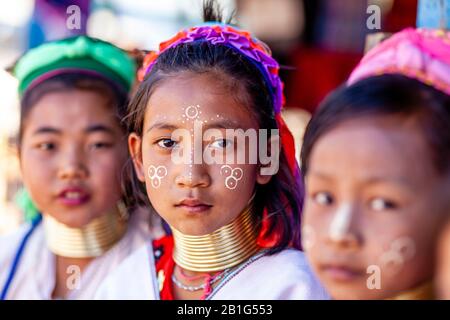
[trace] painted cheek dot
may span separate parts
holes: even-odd
[[[232,176],[238,180],[240,180],[242,178],[243,174],[243,173],[242,169],[238,168],[237,168],[233,170],[232,175]]]
[[[158,176],[160,177],[164,177],[167,173],[167,169],[164,167],[159,167],[157,173]]]
[[[231,189],[235,189],[237,186],[237,180],[232,177],[227,177],[229,178],[226,178],[225,184],[227,188]]]
[[[227,176],[231,175],[231,167],[227,166],[222,166],[221,170],[221,174]]]

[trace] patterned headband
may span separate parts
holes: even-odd
[[[150,52],[144,59],[143,66],[138,75],[141,82],[148,73],[149,73],[161,53],[180,44],[198,41],[206,41],[212,44],[221,44],[232,48],[247,57],[261,72],[267,84],[270,88],[273,99],[275,114],[279,114],[284,103],[283,90],[283,85],[279,76],[279,64],[272,58],[270,50],[263,42],[251,37],[249,32],[239,30],[233,27],[223,24],[209,23],[204,25],[190,28],[179,32],[172,38],[160,44],[158,52]]]
[[[450,32],[442,30],[420,29],[408,28],[394,35],[390,38],[384,41],[367,53],[352,73],[347,83],[349,85],[368,77],[386,74],[400,74],[418,80],[450,95]]]

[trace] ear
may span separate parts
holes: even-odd
[[[259,165],[257,169],[257,173],[256,182],[261,185],[265,185],[265,184],[269,183],[272,177],[272,175],[265,175],[261,174],[261,169],[265,166]]]
[[[260,157],[256,175],[256,183],[263,185],[269,183],[272,177],[277,173],[279,169],[280,153],[280,140],[278,135],[272,135],[267,141],[267,153],[268,157],[264,155],[264,157],[259,151],[258,153]]]
[[[266,175],[262,175],[260,171],[260,168],[258,168],[258,172],[256,174],[256,182],[259,184],[268,184],[270,180],[272,177],[271,175],[267,176]]]
[[[128,147],[133,163],[134,168],[138,179],[142,182],[145,182],[145,171],[143,165],[142,155],[141,150],[142,144],[142,140],[140,136],[139,136],[134,132],[129,135],[128,140]]]

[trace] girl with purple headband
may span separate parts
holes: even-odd
[[[170,235],[153,241],[130,257],[104,283],[98,293],[97,298],[115,299],[119,298],[150,299],[323,299],[327,296],[311,272],[299,247],[300,216],[302,192],[292,136],[279,115],[283,100],[277,62],[272,58],[266,45],[251,37],[249,33],[221,23],[215,22],[181,31],[173,38],[161,44],[159,52],[150,54],[145,60],[141,73],[142,82],[128,108],[129,148],[133,158],[134,169],[131,173],[129,188],[137,202],[145,203],[160,215],[167,224]],[[211,2],[205,6],[204,21],[219,21]],[[244,132],[258,134],[259,141],[239,144]],[[259,152],[256,160],[252,162],[252,147],[258,152],[265,149],[271,157],[271,163],[264,160]],[[242,151],[244,161],[220,161]],[[197,130],[199,126],[207,129],[198,142]],[[206,157],[209,153],[218,161],[208,162]],[[176,161],[174,154],[184,155],[182,161]],[[196,155],[206,159],[197,162]]]
[[[394,35],[370,51],[352,73],[346,86],[331,94],[321,105],[306,129],[301,155],[302,171],[306,184],[303,230],[304,248],[313,268],[333,299],[433,299],[433,285],[436,238],[450,210],[450,33],[439,30],[407,29]]]

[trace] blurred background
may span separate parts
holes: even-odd
[[[299,147],[305,125],[318,104],[329,92],[343,83],[364,52],[366,38],[368,34],[380,32],[395,32],[407,27],[416,25],[418,2],[413,0],[219,0],[226,18],[234,13],[233,22],[245,29],[249,30],[257,37],[269,44],[275,57],[283,67],[281,75],[285,84],[286,106],[285,117],[295,136]],[[202,0],[125,0],[17,0],[0,2],[0,198],[0,235],[15,229],[24,218],[18,205],[18,192],[22,186],[15,144],[19,114],[16,80],[5,70],[27,50],[44,42],[79,34],[86,34],[109,41],[125,49],[138,49],[155,50],[160,42],[174,35],[179,29],[201,23],[201,10]],[[374,6],[379,16],[379,25],[369,23],[373,12],[368,10]],[[421,0],[422,4],[432,11],[440,0]]]

